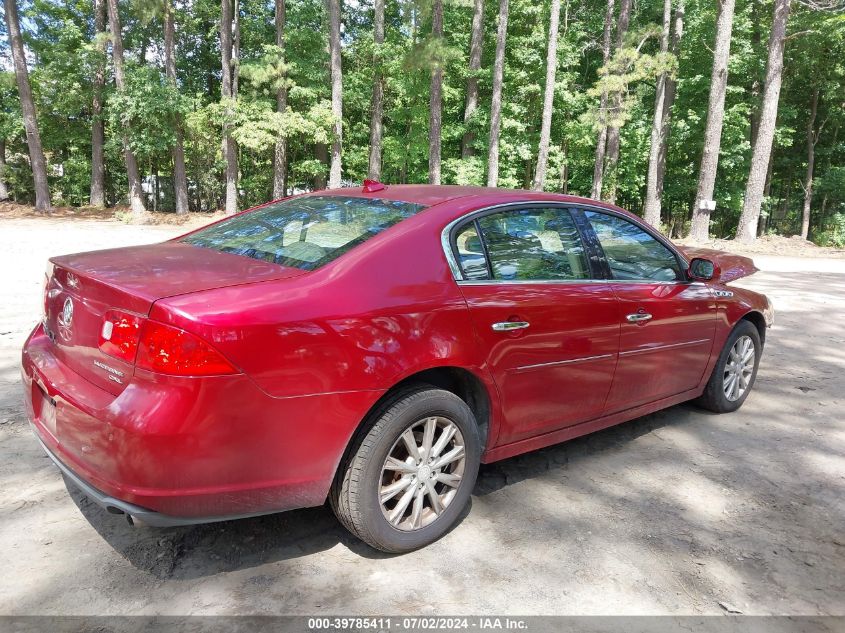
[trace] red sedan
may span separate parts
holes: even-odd
[[[47,266],[43,319],[24,344],[22,371],[28,409],[38,439],[63,472],[95,502],[134,521],[155,525],[201,523],[330,503],[343,525],[381,551],[404,552],[433,542],[457,521],[471,494],[479,465],[573,438],[691,399],[714,412],[730,412],[741,406],[753,385],[772,311],[766,297],[725,283],[756,270],[749,259],[714,252],[684,252],[632,214],[591,200],[545,193],[445,186],[389,186],[368,182],[364,188],[324,191],[269,203],[164,243],[56,257]]]

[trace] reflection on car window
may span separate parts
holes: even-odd
[[[471,222],[460,229],[456,236],[456,244],[458,255],[459,264],[464,274],[465,279],[489,279],[487,264],[483,246],[480,238],[477,232],[475,223]]]
[[[423,205],[391,200],[335,196],[308,196],[290,199],[239,215],[184,237],[181,242],[311,271],[331,261],[380,232],[424,209]]]
[[[590,273],[586,256],[577,230],[568,210],[555,207],[511,210],[485,216],[478,220],[489,257],[494,279],[505,280],[566,280],[589,279]]]
[[[676,257],[668,248],[635,224],[618,216],[590,211],[585,211],[602,247],[614,278],[622,280],[644,280],[667,281],[682,279],[680,268]]]

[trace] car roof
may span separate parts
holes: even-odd
[[[527,202],[544,200],[588,205],[610,209],[630,215],[628,211],[614,205],[587,198],[562,194],[513,189],[473,186],[414,184],[402,184],[398,185],[385,185],[382,189],[366,191],[364,187],[346,187],[337,189],[316,191],[306,195],[326,195],[349,196],[398,201],[413,203],[430,207],[461,198],[471,197],[481,204],[504,202],[516,202],[523,200]]]

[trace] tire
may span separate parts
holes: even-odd
[[[429,385],[419,385],[400,392],[374,415],[353,443],[339,467],[329,497],[331,507],[342,524],[354,535],[374,548],[389,553],[405,553],[436,541],[455,525],[468,502],[476,479],[480,462],[481,444],[475,417],[465,402],[452,393]],[[438,456],[429,461],[425,453],[426,433],[431,437],[429,455],[434,454],[445,434],[449,436]],[[420,460],[414,458],[408,438],[413,438]],[[438,463],[462,452],[452,461],[438,467]],[[399,507],[406,496],[410,499],[402,511]],[[387,463],[388,455],[395,460]],[[400,491],[389,497],[393,490]]]
[[[762,351],[762,346],[758,330],[752,323],[746,320],[742,320],[738,323],[730,334],[722,350],[703,393],[695,402],[699,406],[712,412],[721,413],[733,412],[741,407],[753,387],[756,377]],[[739,343],[740,348],[745,341],[749,341],[754,351],[753,363],[749,368],[746,364],[746,371],[741,371],[743,377],[736,376],[737,385],[733,389],[729,390],[729,373],[736,374],[736,370],[732,370],[732,364],[735,368],[733,353],[737,355],[738,350],[733,348]],[[727,395],[731,391],[731,398]]]

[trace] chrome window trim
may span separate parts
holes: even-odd
[[[569,285],[590,284],[607,284],[613,281],[604,279],[570,279],[548,280],[480,280],[468,279],[470,280],[456,280],[456,283],[461,286],[509,285],[526,285],[549,284],[565,284]]]
[[[451,242],[451,232],[459,225],[485,215],[510,208],[531,206],[562,207],[568,209],[589,210],[615,216],[633,223],[671,251],[678,258],[680,263],[689,265],[689,260],[664,236],[653,231],[636,217],[631,217],[615,210],[588,203],[576,202],[565,202],[553,200],[524,200],[493,205],[471,211],[449,222],[441,232],[441,246],[455,282],[492,284],[513,283],[562,283],[566,284],[598,282],[609,283],[660,284],[689,285],[691,280],[674,280],[668,281],[603,279],[553,280],[471,280],[465,279],[454,253]]]

